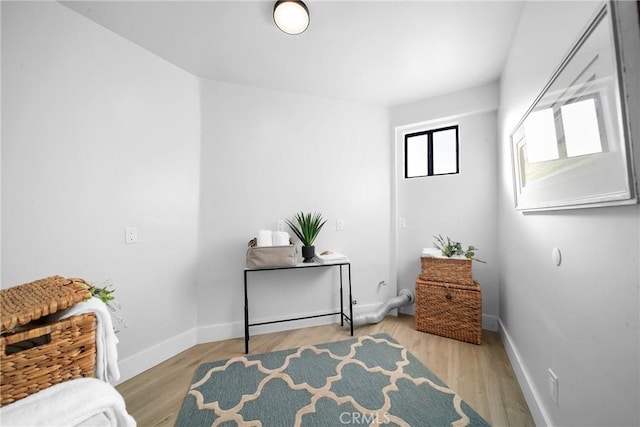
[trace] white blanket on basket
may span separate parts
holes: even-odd
[[[421,253],[421,257],[434,258],[457,259],[468,259],[463,255],[453,255],[450,257],[443,255],[441,250],[436,248],[423,248]]]
[[[0,408],[0,424],[4,427],[69,427],[84,426],[135,427],[137,422],[127,413],[124,400],[114,387],[102,381],[92,378],[80,378],[74,380],[66,381],[55,385]]]
[[[96,370],[95,374],[96,378],[106,382],[115,382],[120,378],[120,374],[117,359],[118,359],[117,346],[118,340],[114,331],[112,319],[106,304],[97,298],[94,297],[86,301],[78,303],[68,309],[51,315],[54,321],[82,314],[91,312],[95,313],[97,321],[96,328]]]

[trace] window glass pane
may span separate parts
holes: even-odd
[[[561,106],[561,111],[563,123],[567,154],[568,157],[572,157],[577,156],[602,152],[602,146],[596,110],[595,100],[593,98]]]
[[[528,163],[542,162],[559,158],[558,145],[555,129],[553,110],[550,107],[542,110],[536,111],[531,113],[524,123],[524,131],[526,138],[526,150]]]
[[[457,129],[450,129],[448,130],[433,132],[433,174],[441,174],[458,173],[457,145]]]
[[[418,135],[407,136],[406,141],[406,177],[411,177],[424,176],[428,175],[428,134]]]

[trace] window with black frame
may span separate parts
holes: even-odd
[[[405,178],[412,178],[441,175],[454,174],[459,174],[459,150],[458,125],[439,128],[421,131],[405,135]]]

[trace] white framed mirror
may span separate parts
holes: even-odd
[[[513,178],[516,210],[527,211],[592,207],[617,204],[637,203],[637,196],[632,161],[628,119],[622,82],[621,61],[614,16],[615,11],[610,2],[603,4],[568,54],[553,74],[539,95],[511,134]]]

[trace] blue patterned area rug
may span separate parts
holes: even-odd
[[[201,364],[197,370],[177,420],[176,427],[223,426],[322,426],[374,425],[395,426],[488,426],[487,422],[417,359],[389,335],[377,334],[348,340],[257,355],[236,357],[228,360]]]

